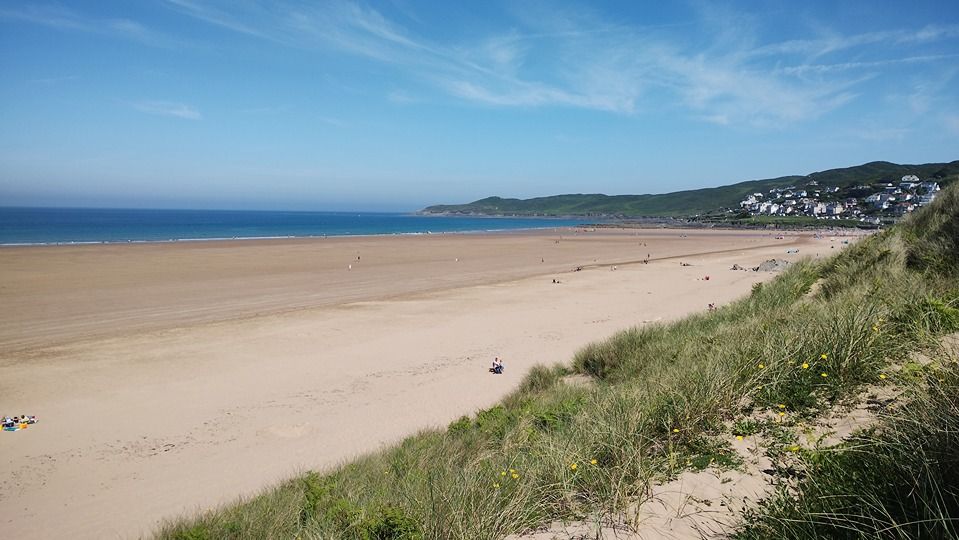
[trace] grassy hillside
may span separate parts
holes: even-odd
[[[798,491],[785,491],[752,517],[742,534],[748,538],[887,537],[954,537],[959,516],[956,437],[959,432],[958,373],[955,364],[900,367],[908,352],[922,349],[934,357],[938,337],[959,328],[959,184],[945,191],[936,202],[903,224],[862,241],[827,261],[798,263],[770,283],[755,287],[749,296],[713,312],[695,315],[674,323],[633,328],[581,350],[567,365],[534,368],[516,392],[498,405],[452,423],[447,429],[423,431],[394,446],[330,471],[310,473],[277,486],[252,499],[164,526],[156,536],[173,539],[237,538],[450,539],[497,539],[558,519],[621,514],[647,496],[649,486],[691,468],[737,466],[728,442],[742,431],[749,415],[781,412],[781,427],[813,419],[867,385],[901,385],[916,399],[888,429],[873,432],[867,460],[852,445],[847,451],[804,452],[811,472]],[[769,452],[791,453],[789,440],[781,440]],[[589,384],[567,384],[570,373],[588,379]]]
[[[609,196],[600,194],[574,194],[543,197],[522,200],[496,197],[490,197],[462,205],[437,205],[424,208],[424,213],[455,213],[505,215],[610,215],[631,217],[642,216],[660,216],[667,217],[688,216],[715,211],[720,208],[738,208],[738,202],[752,192],[766,192],[771,188],[805,184],[814,180],[823,186],[845,187],[882,181],[897,181],[906,174],[914,174],[924,178],[940,178],[946,183],[959,176],[959,161],[918,165],[900,165],[887,162],[873,162],[853,167],[828,170],[804,176],[794,176],[748,181],[726,186],[659,194]]]

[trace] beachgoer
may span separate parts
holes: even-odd
[[[495,357],[492,363],[492,367],[490,368],[490,372],[497,374],[503,374],[503,365],[499,358]]]

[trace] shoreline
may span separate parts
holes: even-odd
[[[347,234],[301,235],[255,236],[177,238],[162,240],[115,240],[81,241],[35,242],[7,243],[0,243],[0,248],[16,247],[82,246],[87,245],[165,244],[196,242],[266,241],[275,240],[318,240],[334,238],[381,238],[411,236],[438,235],[459,235],[519,233],[523,232],[574,229],[579,226],[538,227],[458,231],[373,233],[369,234]]]
[[[656,222],[632,224],[634,223],[585,223],[578,225],[456,231],[397,232],[391,233],[261,236],[229,237],[205,237],[177,238],[161,240],[132,240],[68,241],[46,242],[16,242],[0,243],[0,249],[28,247],[59,247],[113,245],[167,244],[203,242],[235,242],[297,240],[319,240],[349,238],[379,238],[444,235],[487,235],[555,231],[573,231],[579,229],[600,229],[634,231],[663,230],[745,231],[776,231],[818,233],[840,236],[841,232],[857,231],[861,234],[869,234],[877,229],[863,227],[819,226],[772,227],[757,225],[753,226],[711,225],[691,222],[687,225],[675,224],[654,226]],[[527,216],[505,216],[484,216],[492,219],[510,217],[534,219]],[[558,217],[554,219],[569,219],[575,216],[568,217]],[[456,217],[454,216],[433,216],[437,217]],[[484,217],[482,216],[463,216],[467,217]],[[554,218],[534,218],[538,219],[552,219]]]

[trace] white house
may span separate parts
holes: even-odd
[[[824,214],[826,210],[826,206],[824,203],[816,201],[808,203],[804,206],[804,212],[808,215],[819,215]]]
[[[881,193],[876,193],[867,197],[865,202],[872,204],[876,208],[881,209],[885,209],[889,207],[891,203],[896,201],[896,197],[887,193]]]
[[[845,210],[844,206],[840,203],[834,203],[826,206],[825,214],[835,216],[841,215]]]
[[[927,193],[932,193],[940,191],[940,187],[937,182],[933,181],[927,181],[920,184],[919,188]]]

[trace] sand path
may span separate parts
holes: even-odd
[[[728,270],[733,263],[752,267],[768,257],[795,258],[829,247],[828,241],[795,235],[782,240],[757,232],[667,231],[571,233],[567,231],[504,235],[131,246],[97,246],[0,250],[0,297],[6,307],[0,319],[0,412],[38,414],[42,422],[24,431],[0,435],[0,456],[5,470],[0,479],[0,538],[124,538],[148,534],[158,520],[228,502],[305,469],[325,467],[493,403],[513,389],[532,364],[568,361],[579,347],[633,324],[671,319],[737,298],[771,275]],[[508,371],[501,378],[485,373],[493,355],[504,357]],[[654,254],[651,264],[634,264],[648,253]],[[784,253],[801,246],[798,256]]]

